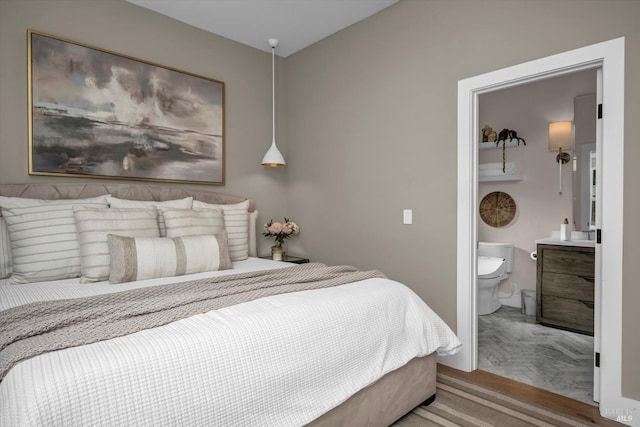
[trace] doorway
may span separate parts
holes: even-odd
[[[502,143],[480,142],[478,156],[478,199],[481,207],[498,194],[512,198],[514,211],[512,220],[495,222],[495,216],[480,215],[478,222],[478,242],[507,242],[514,248],[508,275],[500,280],[488,308],[486,297],[479,306],[478,329],[478,368],[508,378],[594,405],[593,335],[593,304],[591,310],[590,331],[577,332],[552,328],[536,322],[535,298],[537,282],[536,240],[551,238],[553,230],[559,235],[561,221],[566,217],[574,230],[588,230],[590,226],[574,221],[574,204],[581,206],[581,191],[574,191],[574,186],[581,184],[579,164],[570,161],[559,170],[556,158],[558,152],[548,149],[549,122],[573,123],[575,131],[568,153],[573,157],[579,154],[585,141],[596,144],[596,113],[597,69],[589,69],[485,93],[479,96],[478,113],[480,126],[487,132],[492,126],[497,133],[504,128],[516,130],[522,141]],[[580,307],[575,310],[566,308],[563,315],[572,318],[589,314]],[[593,253],[594,241],[578,242],[575,234],[572,248],[590,247]],[[521,294],[529,297],[529,316],[521,311]],[[484,243],[478,250],[480,255],[486,254]],[[590,279],[592,298],[594,282]],[[595,263],[591,254],[591,269]],[[588,182],[588,169],[584,179]]]
[[[623,170],[617,164],[624,151],[623,129],[624,125],[624,38],[620,38],[458,81],[458,207],[457,248],[458,253],[457,306],[457,333],[463,345],[461,352],[444,362],[464,371],[475,371],[477,363],[477,309],[476,305],[477,257],[477,218],[475,214],[478,201],[477,190],[478,141],[476,130],[480,128],[478,121],[478,96],[483,93],[581,70],[601,67],[603,71],[603,95],[604,115],[602,131],[603,139],[608,142],[603,148],[603,154],[598,160],[603,171],[602,226],[603,238],[601,244],[601,268],[597,268],[596,273],[607,288],[607,293],[601,293],[599,300],[601,317],[595,319],[596,338],[595,351],[599,353],[601,348],[606,350],[606,361],[599,367],[600,387],[600,408],[622,407],[633,402],[621,395],[621,360],[622,346],[620,305],[622,301]],[[601,335],[600,330],[606,330],[607,334]]]

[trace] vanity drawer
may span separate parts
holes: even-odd
[[[592,302],[583,302],[579,300],[557,297],[544,294],[541,308],[542,322],[554,326],[559,326],[563,328],[585,333],[593,335],[594,325],[594,307]]]
[[[542,294],[547,295],[575,299],[591,302],[594,302],[594,277],[546,272],[542,272]]]
[[[554,249],[544,249],[542,256],[542,264],[544,272],[551,272],[569,274],[574,274],[579,276],[594,277],[594,255],[593,251],[582,251]]]

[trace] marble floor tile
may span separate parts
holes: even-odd
[[[492,373],[594,405],[593,397],[593,337],[540,325],[535,322],[535,316],[524,316],[519,308],[504,306],[490,315],[479,316],[478,327],[478,368]]]

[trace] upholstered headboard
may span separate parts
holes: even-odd
[[[0,184],[0,195],[4,196],[43,199],[49,200],[58,199],[72,199],[87,198],[107,194],[123,199],[150,201],[161,201],[184,198],[190,196],[207,203],[224,204],[240,203],[248,198],[209,191],[184,188],[155,186],[142,184],[92,183],[59,183],[55,184]],[[255,208],[254,202],[250,201],[249,212],[253,212]]]
[[[113,183],[58,183],[54,184],[0,184],[0,196],[29,198],[50,200],[61,199],[73,199],[88,198],[108,194],[121,199],[148,201],[162,201],[192,197],[196,200],[214,204],[233,204],[242,202],[249,199],[241,196],[230,195],[211,191],[178,187],[158,186],[134,183],[129,184]],[[256,225],[257,213],[254,202],[250,200],[249,210],[249,256],[256,256]]]

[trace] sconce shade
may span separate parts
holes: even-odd
[[[561,122],[555,122],[549,123],[549,132],[548,147],[549,151],[570,150],[572,145],[572,122],[568,121]]]

